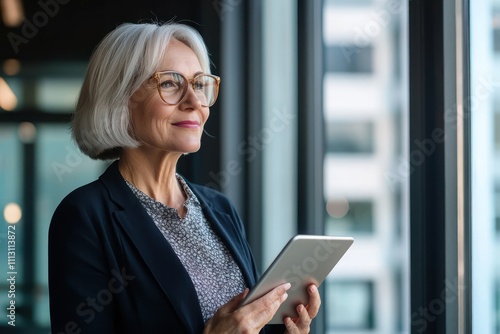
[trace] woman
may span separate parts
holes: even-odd
[[[52,333],[249,333],[268,332],[308,333],[310,324],[320,307],[320,297],[315,286],[309,286],[310,301],[308,306],[298,305],[299,318],[285,319],[284,326],[265,326],[285,298],[289,283],[279,286],[253,303],[240,307],[241,302],[258,277],[250,249],[245,239],[243,224],[231,203],[221,194],[209,188],[190,183],[176,173],[176,165],[182,154],[199,150],[203,127],[209,116],[209,109],[217,98],[219,78],[210,74],[208,53],[201,37],[193,28],[179,24],[126,24],[120,26],[105,37],[93,54],[80,95],[72,126],[73,136],[82,151],[93,159],[116,159],[99,179],[74,191],[63,200],[54,213],[49,232],[49,279]]]

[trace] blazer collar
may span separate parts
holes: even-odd
[[[171,247],[125,182],[118,169],[118,161],[114,161],[100,178],[108,190],[110,199],[120,206],[122,210],[117,210],[113,214],[117,221],[138,250],[140,254],[167,296],[175,307],[179,316],[191,333],[198,333],[203,331],[203,327],[197,327],[198,323],[203,325],[202,314],[197,295],[189,275]],[[198,187],[186,181],[190,188],[199,200],[206,218],[217,234],[228,248],[239,267],[249,288],[255,284],[255,274],[252,268],[251,258],[244,258],[245,250],[241,248],[246,242],[242,233],[237,228],[231,217],[227,213],[217,209],[212,202],[217,201],[214,191]],[[197,314],[195,322],[192,318],[193,313]]]

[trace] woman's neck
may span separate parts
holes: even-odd
[[[176,174],[176,168],[177,162],[181,155],[178,153],[158,152],[154,155],[138,148],[136,149],[125,149],[120,158],[119,165],[119,171],[123,177],[141,191],[157,201],[162,203],[170,207],[177,209],[180,216],[184,209],[183,204],[187,197],[177,179]]]

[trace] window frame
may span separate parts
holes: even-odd
[[[470,118],[466,116],[471,106],[465,104],[464,97],[468,96],[469,82],[468,0],[425,0],[409,2],[410,56],[410,161],[414,156],[413,171],[410,177],[410,227],[411,231],[410,262],[412,275],[411,282],[411,333],[429,332],[434,333],[471,333],[471,289],[463,288],[471,286],[470,229],[470,139]],[[434,143],[434,152],[417,161],[419,148],[416,143],[431,139]],[[448,292],[454,293],[457,298],[446,298]]]

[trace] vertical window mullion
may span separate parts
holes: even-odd
[[[411,307],[410,324],[412,333],[446,333],[446,305],[441,299],[441,293],[446,290],[446,248],[447,238],[445,226],[445,146],[442,138],[444,131],[444,86],[443,13],[443,0],[424,0],[409,2],[409,28],[410,34],[409,49],[410,117],[409,160],[411,169],[410,180],[410,225]],[[421,148],[423,142],[432,142],[432,154],[425,154]]]
[[[297,57],[298,63],[297,98],[298,107],[297,134],[298,148],[297,157],[297,220],[299,233],[318,234],[325,234],[324,220],[325,204],[323,189],[323,177],[324,141],[323,90],[323,1],[319,0],[297,1],[297,16],[298,30]],[[325,311],[327,303],[325,299],[323,305],[315,321],[311,332],[318,333],[326,333],[326,324]],[[326,299],[325,284],[320,289],[321,296]]]

